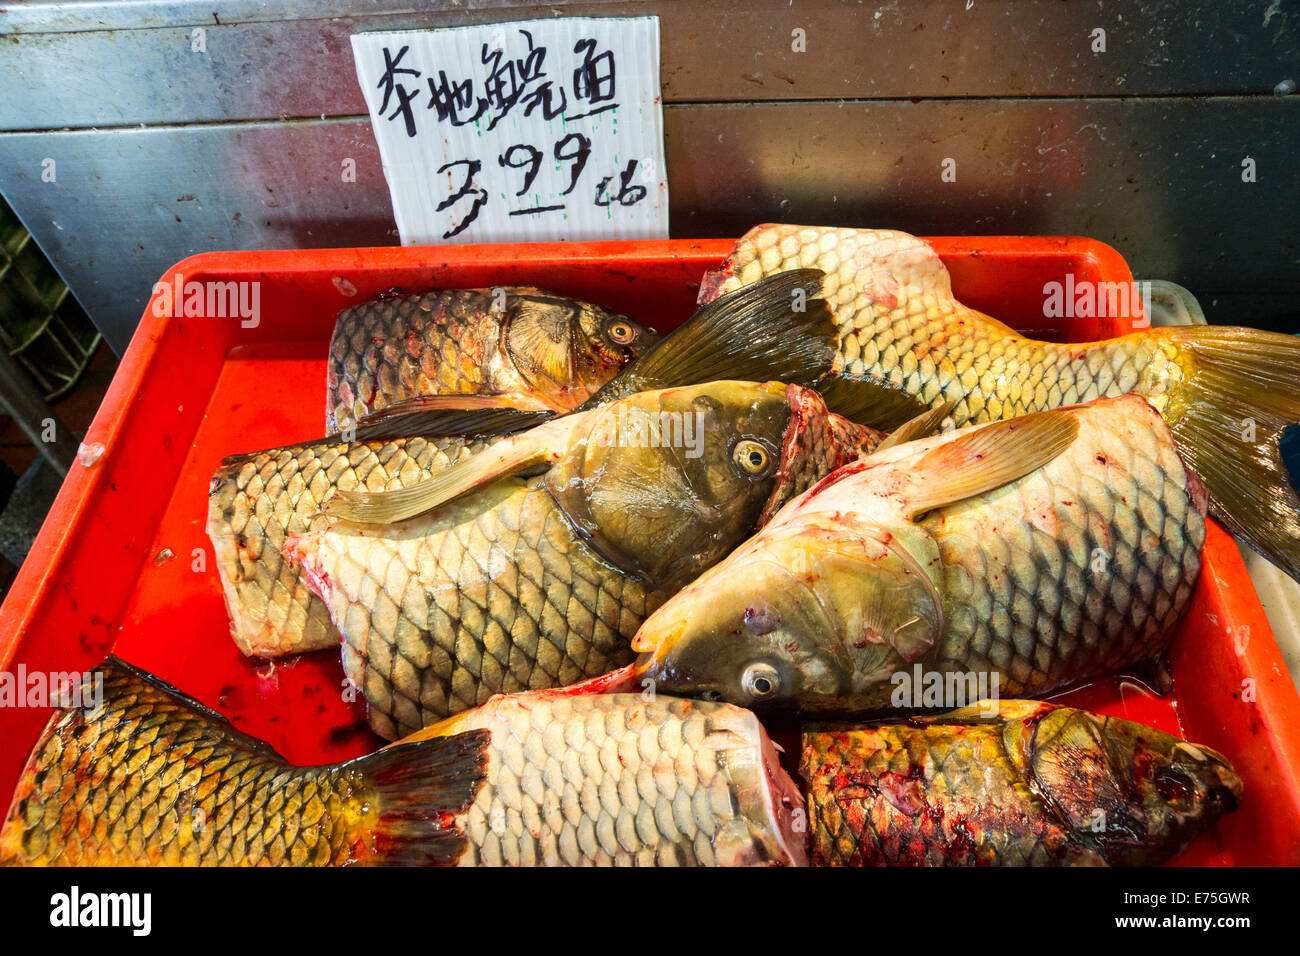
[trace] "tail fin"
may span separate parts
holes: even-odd
[[[579,410],[584,410],[642,391],[704,383],[717,380],[780,381],[789,384],[809,385],[831,369],[838,343],[838,334],[830,306],[819,296],[825,274],[816,269],[799,269],[773,275],[708,303],[683,325],[601,387]]]
[[[1203,479],[1209,491],[1211,512],[1236,534],[1294,578],[1300,581],[1300,496],[1296,491],[1297,476],[1287,468],[1286,454],[1292,450],[1294,440],[1288,436],[1283,450],[1284,431],[1300,420],[1300,337],[1249,329],[1211,326],[1159,330],[1179,346],[1184,361],[1185,379],[1171,389],[1171,399],[1165,415],[1186,463]]]
[[[478,730],[447,737],[394,745],[344,765],[362,774],[377,797],[379,820],[371,829],[374,862],[383,865],[454,865],[466,849],[466,837],[457,817],[469,810],[486,777],[486,751],[492,737],[489,730]]]

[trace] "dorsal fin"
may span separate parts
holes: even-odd
[[[839,337],[832,312],[820,295],[824,273],[816,269],[800,269],[773,275],[706,304],[694,316],[603,386],[579,410],[589,409],[641,391],[698,384],[721,380],[772,381],[809,385],[831,370]]]
[[[892,431],[926,411],[926,404],[907,391],[873,378],[861,378],[836,374],[825,376],[813,386],[821,395],[829,410],[852,422],[883,431]]]
[[[126,683],[144,684],[155,691],[174,699],[197,715],[221,725],[223,733],[259,753],[281,760],[285,759],[266,741],[253,737],[235,728],[227,717],[166,681],[113,655],[109,655],[95,670],[119,671]]]

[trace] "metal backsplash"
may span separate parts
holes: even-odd
[[[1282,3],[923,2],[877,6],[826,2],[680,3],[433,4],[418,11],[403,3],[209,3],[25,3],[0,10],[0,63],[8,91],[0,101],[0,188],[117,351],[125,348],[155,279],[179,258],[210,249],[348,246],[396,243],[389,198],[355,76],[348,39],[352,32],[563,15],[658,15],[661,19],[663,84],[673,236],[735,235],[757,222],[774,220],[890,226],[924,234],[1067,233],[1094,236],[1119,248],[1139,275],[1173,279],[1197,293],[1212,320],[1295,330],[1299,327],[1300,98],[1284,95],[1300,77],[1300,12]],[[956,182],[941,181],[941,163],[956,162]],[[1255,160],[1255,183],[1242,182],[1244,158]],[[346,158],[356,161],[356,182],[341,175]],[[1105,31],[1106,53],[1093,53],[1097,29]],[[193,51],[194,29],[203,28],[203,52]],[[808,52],[791,49],[800,30]]]

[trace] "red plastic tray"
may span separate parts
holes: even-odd
[[[222,456],[315,438],[322,432],[326,351],[337,310],[387,290],[531,283],[601,303],[668,331],[692,314],[701,275],[725,258],[731,240],[221,253],[195,255],[168,271],[194,281],[260,281],[261,323],[244,329],[238,319],[158,317],[150,305],[85,440],[107,449],[92,467],[74,466],[0,612],[0,670],[64,671],[90,668],[110,651],[171,681],[300,764],[362,755],[382,743],[367,730],[361,700],[346,700],[339,656],[325,651],[280,664],[249,662],[234,647],[205,528],[208,479]],[[1300,864],[1300,702],[1230,536],[1212,524],[1194,602],[1172,647],[1173,695],[1156,699],[1128,681],[1108,680],[1068,695],[1070,702],[1145,722],[1219,748],[1232,759],[1246,784],[1243,806],[1179,858],[1183,863]],[[1108,246],[1081,238],[964,238],[930,239],[952,272],[955,293],[964,301],[1040,338],[1088,340],[1127,332],[1128,317],[1074,321],[1056,327],[1042,317],[1043,285],[1073,272],[1076,280],[1131,281],[1124,259]],[[0,807],[5,804],[48,711],[17,706],[0,711]],[[1254,702],[1241,699],[1247,679],[1254,681]]]

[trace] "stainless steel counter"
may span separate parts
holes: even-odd
[[[1069,233],[1090,235],[1116,245],[1139,274],[1173,279],[1197,293],[1211,320],[1296,330],[1300,321],[1300,264],[1296,220],[1300,199],[1300,97],[1274,94],[1280,83],[1300,80],[1300,13],[1276,3],[924,2],[876,6],[829,2],[480,4],[371,2],[27,3],[0,11],[0,63],[8,91],[0,101],[0,188],[117,351],[124,349],[155,279],[178,258],[208,249],[346,246],[396,243],[389,198],[354,73],[348,37],[358,31],[437,26],[553,15],[659,15],[673,236],[729,235],[765,220],[892,226],[919,233]],[[956,161],[956,183],[939,179],[944,159]],[[1242,182],[1242,160],[1255,162],[1256,182]],[[341,175],[346,159],[356,160],[356,183]]]

